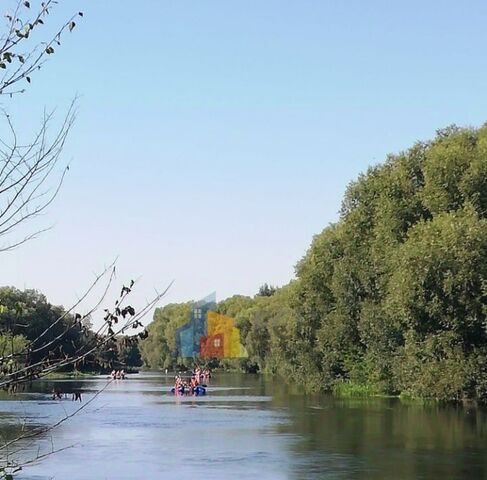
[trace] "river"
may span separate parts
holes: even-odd
[[[175,397],[168,393],[172,377],[150,372],[131,376],[123,381],[114,381],[90,403],[91,397],[108,382],[103,376],[76,380],[39,381],[27,392],[0,401],[1,432],[4,438],[12,438],[19,434],[19,418],[25,423],[24,431],[43,425],[49,425],[83,405],[84,409],[49,433],[30,441],[24,440],[16,455],[28,459],[51,450],[65,449],[25,468],[17,478],[26,480],[145,479],[175,478],[179,480],[207,478],[212,479],[398,479],[487,479],[487,412],[479,408],[429,405],[406,404],[396,399],[339,399],[324,395],[302,395],[296,388],[283,385],[269,377],[238,374],[218,374],[212,379],[205,397]],[[69,400],[53,401],[49,394],[54,385],[68,392],[79,388],[84,396],[82,405]]]

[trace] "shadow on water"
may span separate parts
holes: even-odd
[[[237,374],[218,374],[208,386],[208,395],[203,397],[174,397],[169,391],[173,380],[171,375],[144,373],[112,384],[87,408],[47,436],[26,447],[24,454],[43,449],[74,446],[26,470],[19,478],[40,480],[50,478],[70,479],[99,478],[119,479],[140,478],[165,478],[175,475],[180,480],[199,478],[225,479],[232,478],[273,480],[278,479],[478,479],[487,478],[487,413],[479,408],[442,407],[433,405],[403,404],[397,399],[339,399],[323,395],[302,395],[296,387],[289,387],[269,377]],[[18,435],[19,419],[26,418],[27,428],[51,423],[80,406],[71,400],[52,401],[51,392],[54,386],[68,392],[80,389],[86,402],[108,381],[105,377],[36,382],[30,390],[15,398],[0,397],[0,431],[6,438]]]

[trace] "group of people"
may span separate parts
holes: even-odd
[[[187,393],[194,393],[194,389],[199,386],[199,381],[194,375],[189,379],[183,379],[181,376],[177,375],[175,379],[174,391],[182,394]]]
[[[185,394],[193,394],[204,393],[204,389],[207,385],[202,385],[201,381],[205,379],[211,378],[211,371],[208,369],[201,369],[200,367],[196,367],[193,371],[190,378],[184,379],[179,375],[175,375],[175,384],[173,390],[174,393]]]
[[[111,374],[111,378],[115,380],[116,379],[125,379],[125,373],[123,369],[121,370],[112,370]]]
[[[195,378],[196,377],[201,380],[202,379],[207,379],[211,378],[211,371],[209,368],[201,369],[201,368],[197,366],[193,371],[192,374]]]

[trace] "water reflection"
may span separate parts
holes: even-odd
[[[205,397],[175,397],[168,392],[173,377],[149,373],[112,383],[95,402],[47,436],[36,440],[35,445],[26,445],[23,454],[51,448],[51,441],[55,448],[74,447],[48,458],[40,464],[26,470],[21,478],[55,478],[75,480],[89,478],[164,478],[175,474],[179,480],[208,477],[215,479],[241,478],[278,479],[415,479],[419,478],[472,479],[487,478],[487,416],[485,410],[402,403],[395,399],[341,400],[326,396],[303,396],[296,387],[289,387],[269,377],[222,373],[214,378]],[[75,401],[51,401],[51,391],[55,385],[64,391],[81,390],[85,402],[106,384],[106,378],[96,377],[75,381],[38,381],[28,393],[0,401],[0,433],[6,438],[14,438],[19,432],[18,418],[26,418],[26,428],[52,423],[80,407]]]
[[[292,445],[291,453],[298,459],[295,463],[296,478],[301,478],[304,471],[309,478],[314,478],[312,471],[318,471],[330,478],[374,479],[381,478],[409,479],[426,478],[460,479],[487,478],[487,414],[483,409],[433,405],[405,404],[397,399],[338,399],[327,396],[310,396],[290,395],[286,389],[274,389],[274,400],[278,405],[287,407],[292,419],[291,424],[279,427],[281,432],[299,434],[300,440]]]

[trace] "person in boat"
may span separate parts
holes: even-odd
[[[174,393],[176,394],[180,393],[180,390],[183,386],[182,380],[180,376],[176,374],[175,378]]]
[[[184,393],[189,393],[191,392],[191,388],[190,383],[188,380],[183,381]]]
[[[121,379],[125,379],[125,373],[123,368],[120,372],[120,377]]]
[[[116,377],[116,371],[114,370],[112,370],[111,375],[112,379],[115,379]]]

